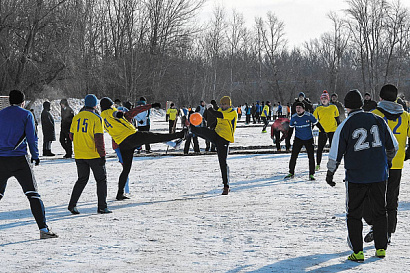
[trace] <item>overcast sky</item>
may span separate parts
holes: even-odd
[[[349,6],[342,0],[208,0],[205,4],[201,13],[201,20],[206,22],[206,18],[212,16],[212,10],[217,5],[225,7],[227,15],[231,14],[233,9],[243,14],[248,26],[253,26],[255,16],[266,18],[266,13],[269,11],[273,12],[285,25],[286,38],[290,47],[299,46],[304,42],[315,38],[319,38],[321,34],[332,30],[332,24],[327,15],[330,11],[334,11],[341,16],[345,14],[341,11]],[[410,5],[409,0],[402,0],[402,4],[408,8]]]

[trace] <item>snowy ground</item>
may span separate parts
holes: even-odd
[[[397,231],[387,252],[387,257],[382,260],[375,258],[373,244],[365,244],[365,262],[361,264],[345,261],[351,251],[346,244],[345,203],[345,190],[343,181],[343,165],[336,174],[335,181],[339,182],[335,188],[329,187],[325,181],[327,154],[323,155],[322,170],[317,173],[317,181],[308,181],[308,166],[306,154],[301,154],[298,160],[296,177],[288,181],[282,180],[288,170],[289,154],[232,154],[228,157],[231,179],[231,193],[227,196],[220,196],[222,188],[219,168],[216,155],[188,156],[136,156],[130,176],[132,199],[125,201],[114,201],[121,167],[114,156],[108,134],[105,141],[110,156],[107,160],[108,186],[108,204],[113,213],[106,215],[97,215],[95,180],[91,178],[78,204],[81,214],[74,216],[67,211],[67,204],[77,176],[74,159],[60,159],[42,158],[39,166],[34,167],[35,176],[45,205],[48,223],[61,237],[57,239],[40,240],[36,225],[29,209],[29,205],[16,180],[10,179],[0,207],[0,242],[1,272],[353,272],[403,272],[408,270],[410,263],[408,242],[410,238],[409,211],[409,163],[406,162],[403,174]],[[231,146],[268,146],[272,144],[269,135],[260,133],[262,127],[246,127],[240,122],[236,135],[237,142]],[[167,124],[157,119],[153,124],[153,130],[165,132]],[[58,142],[54,142],[52,150],[61,158],[64,153]],[[156,144],[152,148],[162,154],[166,149],[165,144]],[[369,229],[365,225],[364,234]]]

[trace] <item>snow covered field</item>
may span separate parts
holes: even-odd
[[[15,178],[9,180],[5,195],[0,204],[0,251],[1,263],[0,272],[359,272],[409,272],[410,207],[409,198],[409,162],[405,162],[401,189],[397,231],[394,235],[385,259],[375,258],[373,244],[365,244],[365,261],[362,265],[345,260],[351,252],[346,243],[347,231],[345,221],[345,190],[343,182],[343,165],[335,174],[336,187],[332,188],[325,183],[327,153],[323,157],[322,168],[316,175],[317,181],[308,181],[308,163],[306,154],[301,154],[298,160],[296,177],[291,180],[282,180],[288,171],[289,154],[232,154],[227,158],[230,167],[231,189],[229,196],[221,196],[222,187],[217,155],[187,156],[135,156],[130,178],[132,199],[125,201],[115,201],[118,179],[121,168],[111,148],[110,137],[106,135],[108,186],[108,206],[114,213],[105,215],[97,214],[96,186],[92,176],[77,205],[81,215],[71,215],[67,209],[71,191],[77,177],[74,159],[62,159],[64,153],[58,141],[53,143],[52,151],[61,159],[42,158],[40,165],[34,167],[35,176],[45,205],[48,223],[61,238],[40,241],[37,227],[29,209],[29,204]],[[261,127],[245,127],[244,123],[239,123],[233,147],[258,145],[267,146],[272,145],[269,134],[260,134]],[[156,117],[152,126],[154,131],[165,132],[167,124]],[[167,147],[163,144],[155,144],[152,149],[164,153]],[[42,144],[41,126],[39,126],[40,149]],[[365,224],[363,234],[367,233],[368,228]],[[56,133],[60,124],[56,122]]]

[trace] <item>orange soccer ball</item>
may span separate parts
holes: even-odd
[[[199,113],[195,113],[191,114],[191,115],[189,119],[190,123],[195,126],[200,125],[202,122],[202,115]]]

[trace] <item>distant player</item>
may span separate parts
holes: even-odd
[[[305,106],[303,102],[297,102],[295,106],[296,114],[292,115],[290,122],[290,126],[291,130],[295,129],[295,136],[290,160],[289,165],[289,173],[284,179],[289,179],[294,177],[295,171],[296,161],[301,150],[304,145],[305,146],[309,161],[309,180],[315,180],[314,174],[315,174],[314,148],[314,144],[312,128],[316,125],[319,129],[319,130],[323,131],[323,128],[314,116],[310,113],[305,110]]]
[[[289,132],[290,126],[289,128],[290,120],[287,118],[277,118],[271,126],[271,138],[276,146],[277,150],[277,151],[281,151],[281,147],[280,143],[285,139],[285,143],[286,151],[290,151],[290,139],[287,138]]]
[[[377,257],[384,259],[388,242],[387,237],[386,190],[386,182],[388,178],[388,168],[398,149],[398,142],[384,120],[380,117],[363,111],[363,98],[358,90],[352,90],[345,95],[344,103],[349,117],[338,127],[334,135],[327,165],[327,170],[326,182],[331,186],[336,186],[333,177],[343,157],[345,170],[348,241],[350,247],[353,251],[348,260],[359,262],[364,262],[362,230],[363,205],[366,198],[369,198],[372,205],[373,217],[374,239]]]

